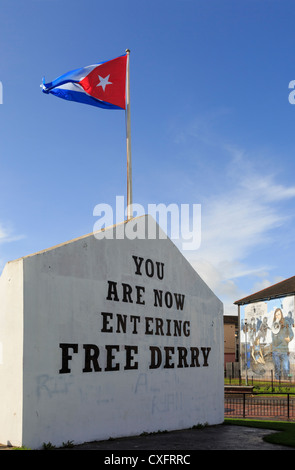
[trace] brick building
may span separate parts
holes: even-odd
[[[224,318],[224,365],[229,362],[237,362],[239,359],[239,351],[238,346],[239,348],[238,333],[238,316],[225,315]]]

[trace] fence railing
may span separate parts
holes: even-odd
[[[294,376],[285,377],[281,377],[275,378],[274,370],[270,370],[261,377],[250,373],[245,374],[245,370],[241,375],[240,369],[234,374],[228,373],[228,371],[225,371],[224,378],[224,385],[249,385],[253,386],[255,391],[260,391],[271,392],[280,391],[292,393],[295,392],[295,380]]]
[[[291,420],[295,419],[295,393],[272,394],[268,396],[267,394],[254,392],[252,393],[243,392],[236,394],[225,394],[224,403],[224,417],[249,418],[272,419]]]

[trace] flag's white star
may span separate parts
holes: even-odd
[[[104,92],[105,90],[106,85],[112,84],[113,83],[108,81],[108,80],[110,76],[110,74],[104,78],[98,75],[98,76],[100,80],[100,82],[95,86],[98,86],[96,87],[101,86],[103,90]]]

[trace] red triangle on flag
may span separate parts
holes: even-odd
[[[127,55],[125,55],[99,65],[92,70],[87,76],[82,79],[79,83],[83,88],[85,92],[95,98],[117,106],[124,109],[126,108],[126,73]]]

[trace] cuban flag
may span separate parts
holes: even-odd
[[[52,94],[63,99],[82,103],[107,109],[126,109],[126,78],[127,54],[111,60],[103,62],[71,71],[48,83],[43,78],[42,91],[47,94]]]

